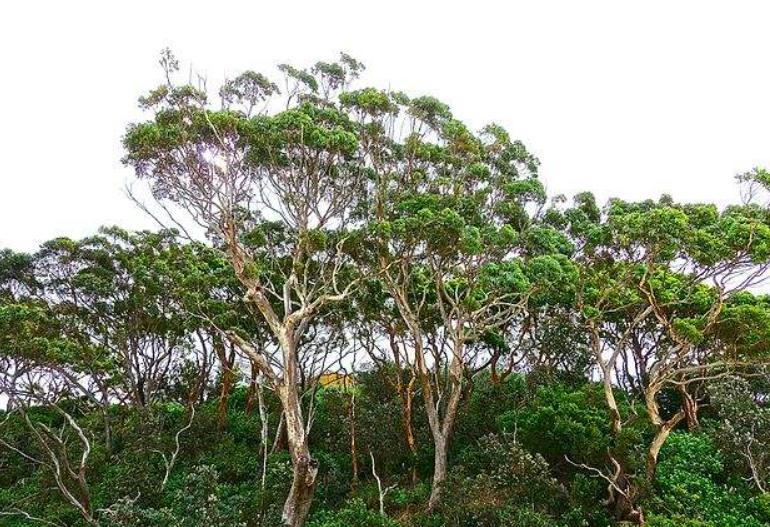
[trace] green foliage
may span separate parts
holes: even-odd
[[[770,353],[770,297],[747,292],[764,278],[770,259],[770,208],[757,197],[770,191],[770,174],[759,168],[737,177],[746,190],[744,204],[720,208],[712,204],[611,199],[603,208],[589,192],[550,198],[538,176],[539,160],[497,123],[475,131],[439,99],[368,87],[351,89],[365,66],[347,54],[303,69],[281,64],[282,83],[250,69],[225,82],[217,95],[174,80],[181,67],[169,50],[163,50],[164,84],[138,100],[147,117],[125,129],[124,159],[171,215],[182,209],[205,233],[209,244],[181,240],[176,231],[132,232],[113,226],[85,239],[56,238],[32,255],[0,250],[0,403],[7,406],[0,419],[0,527],[29,525],[25,513],[53,526],[277,526],[293,474],[284,423],[307,430],[310,456],[319,464],[310,527],[504,527],[605,527],[643,508],[652,527],[770,526],[767,358]],[[449,442],[449,472],[438,511],[425,512],[438,429]],[[655,473],[651,437],[669,432]],[[341,384],[323,382],[330,367],[351,375]],[[296,394],[303,417],[280,412]]]
[[[665,512],[673,520],[654,520],[660,525],[679,525],[678,518],[689,521],[700,521],[704,525],[736,526],[757,527],[766,525],[770,518],[755,505],[747,488],[743,485],[734,486],[726,481],[725,465],[722,457],[708,437],[702,434],[688,434],[675,431],[670,438],[663,450],[656,480],[655,508]]]
[[[547,382],[514,375],[497,385],[487,376],[479,379],[471,397],[464,402],[451,458],[444,506],[431,517],[421,512],[430,489],[430,438],[416,408],[418,445],[428,461],[414,487],[411,481],[412,464],[396,420],[400,408],[396,395],[377,370],[359,373],[356,388],[356,425],[359,454],[359,484],[351,484],[349,417],[350,392],[329,389],[318,394],[311,444],[322,466],[312,525],[316,527],[337,525],[408,526],[435,525],[464,526],[554,525],[568,527],[605,527],[610,525],[602,481],[565,462],[565,457],[601,467],[608,444],[642,462],[644,455],[633,447],[643,442],[632,425],[623,437],[612,439],[599,387],[591,384],[576,387],[551,380]],[[228,432],[217,432],[216,399],[200,407],[190,433],[182,436],[180,456],[166,488],[159,485],[163,470],[160,452],[169,452],[177,430],[186,422],[187,413],[175,403],[161,404],[146,412],[126,414],[116,408],[112,453],[105,451],[99,439],[100,420],[82,416],[81,422],[97,440],[88,475],[95,507],[110,510],[99,515],[100,525],[109,526],[276,525],[292,475],[288,454],[282,450],[269,458],[266,482],[262,487],[258,417],[244,414],[242,392],[232,397]],[[724,457],[740,453],[743,444],[727,441],[734,436],[708,422],[703,425],[713,435],[675,431],[662,450],[655,486],[645,500],[651,525],[770,526],[768,501],[743,480],[746,468]],[[81,526],[79,517],[57,492],[46,493],[44,499],[33,499],[53,484],[48,471],[5,449],[0,452],[0,510],[23,503],[25,511],[47,519]],[[751,423],[749,398],[740,401],[734,393],[748,393],[746,388],[713,393],[718,415],[736,431]],[[0,438],[18,448],[28,449],[27,428],[16,414],[3,427]],[[387,518],[378,513],[378,495],[369,460],[370,449],[375,455],[378,472],[388,486],[396,485],[386,496]],[[21,519],[8,517],[0,525],[27,526]],[[56,418],[41,412],[32,417],[36,420]],[[272,407],[270,421],[278,423],[277,408]],[[726,407],[735,398],[735,409]],[[621,398],[624,416],[628,410]]]
[[[368,508],[361,500],[353,499],[336,512],[327,512],[319,514],[308,523],[308,527],[398,527],[399,524],[394,520],[378,513]]]
[[[499,418],[502,428],[509,433],[515,433],[525,446],[545,457],[551,464],[560,465],[566,462],[565,455],[576,462],[597,463],[604,459],[606,451],[612,440],[601,388],[596,385],[587,384],[576,390],[563,385],[545,386],[539,389],[531,406],[506,412]]]
[[[468,447],[458,461],[445,490],[452,498],[443,506],[442,511],[446,524],[453,526],[554,525],[554,520],[550,513],[558,511],[558,504],[564,500],[565,489],[549,475],[549,466],[541,456],[529,454],[511,435],[490,435],[480,439],[478,444]]]
[[[197,468],[186,477],[183,488],[174,493],[170,506],[160,509],[143,509],[138,507],[135,500],[123,499],[105,513],[105,525],[112,527],[159,527],[163,526],[186,527],[205,525],[215,527],[245,527],[246,523],[241,520],[242,513],[240,499],[226,496],[226,489],[218,485],[218,474],[211,468],[204,465]]]

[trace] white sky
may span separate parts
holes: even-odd
[[[116,224],[132,229],[154,226],[123,194],[132,172],[121,166],[121,137],[126,124],[140,117],[135,99],[159,83],[158,52],[167,45],[214,81],[250,69],[271,73],[281,61],[303,67],[346,51],[369,66],[362,83],[439,97],[452,106],[454,114],[477,128],[493,120],[505,126],[542,159],[541,176],[552,193],[592,190],[600,197],[646,198],[668,193],[681,200],[725,203],[738,198],[732,175],[770,162],[770,2],[760,1],[496,1],[271,1],[41,1],[25,0],[0,3],[0,246],[32,252],[44,240],[61,235],[79,237],[91,234],[101,225]]]

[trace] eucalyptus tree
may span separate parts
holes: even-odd
[[[299,348],[310,324],[327,305],[346,299],[357,284],[343,249],[354,209],[361,197],[364,175],[355,160],[359,144],[354,125],[335,100],[364,67],[344,53],[338,63],[319,62],[309,71],[282,64],[283,89],[263,75],[250,70],[225,83],[219,93],[220,104],[212,103],[203,83],[197,86],[173,84],[179,62],[167,51],[161,59],[167,82],[140,100],[141,107],[151,113],[150,120],[130,125],[125,135],[126,163],[135,168],[138,178],[147,180],[157,201],[174,204],[165,211],[180,211],[203,228],[214,245],[224,252],[245,291],[244,297],[258,316],[263,318],[280,351],[272,355],[237,331],[225,331],[225,336],[250,358],[275,390],[281,402],[294,471],[293,482],[282,514],[285,525],[303,525],[307,516],[317,479],[318,463],[311,455],[307,439],[308,425],[301,407]],[[278,248],[271,247],[265,239],[246,241],[265,222],[278,222],[286,238]],[[266,260],[278,261],[277,273],[265,273]]]
[[[0,309],[9,316],[14,305],[23,304],[29,299],[39,286],[34,275],[33,257],[29,254],[17,253],[8,249],[3,249],[0,253]],[[0,357],[0,370],[6,373],[16,371],[18,358],[11,353],[3,353]]]
[[[169,385],[171,374],[190,352],[191,347],[185,313],[179,310],[180,301],[172,294],[175,289],[169,266],[170,254],[178,250],[173,233],[129,233],[117,228],[109,228],[95,236],[78,241],[62,238],[45,243],[35,258],[35,268],[45,295],[67,321],[74,332],[84,340],[83,345],[100,347],[116,368],[110,379],[94,378],[95,382],[102,382],[101,391],[136,407],[145,407],[162,398]]]
[[[72,333],[55,310],[44,300],[18,293],[4,297],[0,303],[0,375],[0,396],[7,402],[7,414],[0,425],[0,430],[18,418],[29,432],[32,441],[17,444],[0,437],[0,447],[18,455],[21,462],[46,469],[54,480],[57,490],[90,526],[98,526],[87,477],[93,442],[77,421],[81,414],[101,405],[91,379],[109,369],[109,365],[98,349],[83,347],[79,339],[71,339]],[[23,509],[15,509],[10,513],[22,516],[28,515]],[[109,442],[109,431],[104,439]],[[2,287],[7,293],[10,288]]]
[[[536,176],[537,160],[499,126],[490,125],[477,134],[452,116],[448,106],[430,96],[411,99],[405,95],[368,88],[344,94],[341,101],[352,113],[360,130],[364,164],[371,181],[368,199],[359,212],[368,222],[359,234],[359,263],[380,280],[389,297],[385,307],[394,308],[402,320],[407,343],[411,346],[434,445],[434,474],[429,510],[439,504],[441,486],[446,476],[448,446],[468,376],[487,363],[484,346],[479,345],[488,334],[525,316],[530,298],[570,274],[569,245],[558,232],[537,222],[546,195]],[[440,379],[447,378],[447,388],[442,388]]]
[[[637,502],[639,491],[654,480],[659,452],[672,430],[683,420],[691,427],[697,426],[698,398],[705,380],[733,371],[741,373],[763,361],[758,351],[729,345],[725,329],[728,322],[741,322],[743,331],[752,331],[747,318],[736,319],[729,307],[732,297],[762,281],[770,264],[770,217],[766,208],[752,204],[729,207],[721,211],[712,205],[674,203],[670,198],[636,203],[613,200],[602,213],[591,195],[578,195],[575,206],[565,211],[563,216],[553,214],[574,240],[581,269],[576,309],[588,334],[597,371],[602,381],[614,435],[619,438],[626,424],[614,396],[614,387],[625,380],[641,398],[654,435],[646,448],[644,476],[639,482],[629,472],[629,460],[617,452],[610,452],[611,469],[602,475],[608,482],[609,496],[619,516],[643,523],[645,517]],[[679,395],[679,407],[665,413],[660,409],[660,398],[671,389]]]

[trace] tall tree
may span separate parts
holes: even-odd
[[[284,108],[271,113],[271,99],[280,94],[278,86],[259,73],[247,72],[226,83],[220,92],[221,105],[213,107],[203,86],[175,85],[172,81],[179,62],[167,51],[162,58],[167,83],[140,100],[141,106],[153,114],[151,120],[129,126],[125,137],[126,163],[134,167],[138,177],[149,181],[155,198],[178,206],[205,230],[212,242],[226,254],[251,306],[264,319],[281,351],[272,356],[234,330],[224,334],[258,366],[281,400],[294,472],[293,481],[283,512],[284,525],[301,526],[306,521],[317,479],[318,463],[311,455],[308,443],[308,424],[302,410],[299,347],[310,324],[327,305],[347,298],[355,285],[344,253],[345,229],[362,192],[363,173],[353,161],[359,143],[352,122],[333,100],[362,69],[362,65],[344,53],[338,63],[317,63],[309,72],[286,65],[279,67],[285,76]],[[263,231],[254,228],[263,221],[278,222],[284,241],[273,247],[267,239],[248,238]],[[268,261],[275,265],[276,273],[264,273]]]
[[[447,471],[448,448],[467,378],[486,363],[479,353],[484,346],[469,346],[525,314],[530,297],[569,274],[569,244],[557,231],[536,224],[546,194],[536,178],[537,160],[518,142],[512,141],[505,130],[492,124],[476,135],[465,124],[453,117],[447,105],[431,97],[409,98],[405,95],[368,88],[345,94],[341,101],[356,117],[364,148],[362,161],[373,180],[365,210],[360,211],[369,220],[361,235],[359,262],[379,277],[406,329],[434,443],[434,477],[429,509],[437,507]],[[446,394],[436,380],[446,376]]]
[[[684,420],[691,428],[697,426],[698,398],[703,381],[733,371],[745,371],[763,360],[755,351],[728,345],[722,329],[728,321],[744,323],[743,331],[753,332],[745,317],[738,319],[728,308],[732,297],[762,281],[770,264],[770,216],[765,208],[753,204],[729,207],[720,212],[714,205],[676,204],[668,196],[657,202],[630,203],[613,199],[602,214],[591,195],[584,194],[577,197],[575,206],[564,213],[565,227],[579,248],[577,259],[582,264],[576,305],[590,339],[594,360],[602,382],[614,434],[619,437],[625,425],[614,396],[615,385],[626,380],[643,400],[647,417],[655,433],[647,448],[643,481],[635,484],[628,473],[628,460],[610,451],[611,468],[608,477],[610,497],[620,518],[644,522],[643,512],[636,502],[640,488],[651,485],[655,474],[659,452],[674,428]],[[660,410],[660,398],[667,391],[674,391],[682,402],[670,414]]]

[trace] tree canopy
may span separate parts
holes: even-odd
[[[568,198],[547,195],[536,157],[497,123],[473,130],[437,98],[359,85],[365,66],[347,54],[305,69],[280,64],[280,80],[249,70],[210,90],[204,82],[179,82],[179,61],[168,51],[162,52],[163,84],[139,99],[144,118],[126,127],[123,159],[156,202],[142,207],[161,223],[159,230],[135,232],[107,226],[86,239],[53,238],[33,254],[0,253],[0,525],[178,526],[532,526],[594,527],[625,524],[704,527],[770,525],[769,401],[770,299],[761,289],[770,269],[770,176],[763,168],[738,176],[744,200],[729,206],[661,199],[599,203],[589,191]]]

